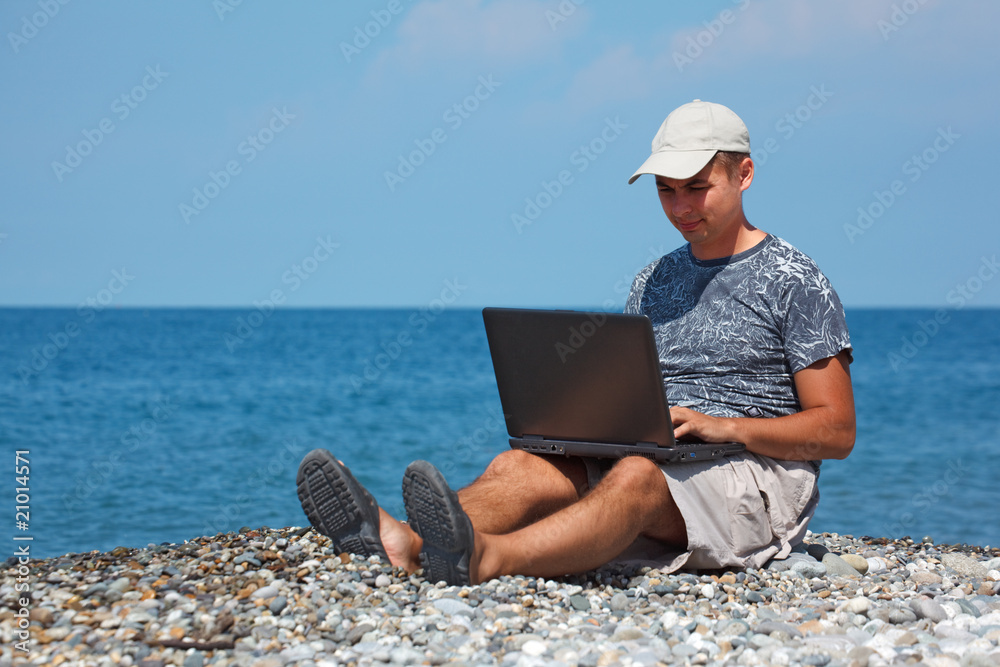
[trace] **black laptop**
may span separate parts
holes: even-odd
[[[719,458],[746,450],[743,444],[675,441],[661,376],[658,356],[650,320],[644,316],[593,312],[484,308],[483,317],[511,447],[540,454],[618,458],[638,455],[663,463],[699,461]]]

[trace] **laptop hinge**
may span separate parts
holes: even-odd
[[[522,436],[522,439],[527,440],[544,440],[543,436],[537,435],[532,435],[526,434]]]
[[[639,442],[635,445],[641,447],[659,447],[658,443],[652,442]]]

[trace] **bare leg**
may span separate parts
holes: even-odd
[[[501,534],[525,527],[579,500],[586,493],[587,479],[585,467],[580,459],[537,455],[518,450],[509,450],[497,456],[478,479],[458,493],[461,504],[478,533]]]
[[[421,567],[419,555],[423,543],[421,537],[414,532],[409,526],[400,522],[379,507],[380,519],[379,529],[381,542],[392,565],[412,573]]]
[[[522,529],[503,535],[487,534],[477,529],[470,570],[471,580],[478,583],[507,573],[549,577],[582,572],[598,567],[616,557],[640,535],[682,546],[686,544],[686,531],[683,518],[671,496],[667,484],[655,463],[641,457],[629,457],[619,461],[595,489],[580,500]]]
[[[586,469],[579,459],[539,456],[516,450],[511,450],[496,457],[483,474],[467,487],[459,491],[460,502],[477,530],[484,533],[504,533],[524,527],[578,500],[586,490]],[[421,567],[419,556],[423,541],[409,526],[398,521],[380,508],[380,539],[391,563],[411,573]]]

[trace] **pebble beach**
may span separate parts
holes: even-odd
[[[648,567],[610,565],[585,575],[549,580],[527,577],[505,577],[467,588],[433,584],[377,560],[335,553],[328,539],[307,528],[244,530],[172,544],[75,554],[23,563],[7,559],[0,589],[0,665],[238,666],[255,667],[359,665],[673,665],[907,665],[960,666],[1000,665],[1000,548],[936,544],[929,538],[892,540],[812,532],[791,557],[758,570],[667,574]]]

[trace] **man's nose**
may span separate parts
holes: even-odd
[[[679,192],[674,194],[672,205],[672,212],[678,216],[682,216],[692,211],[691,198],[687,195]]]

